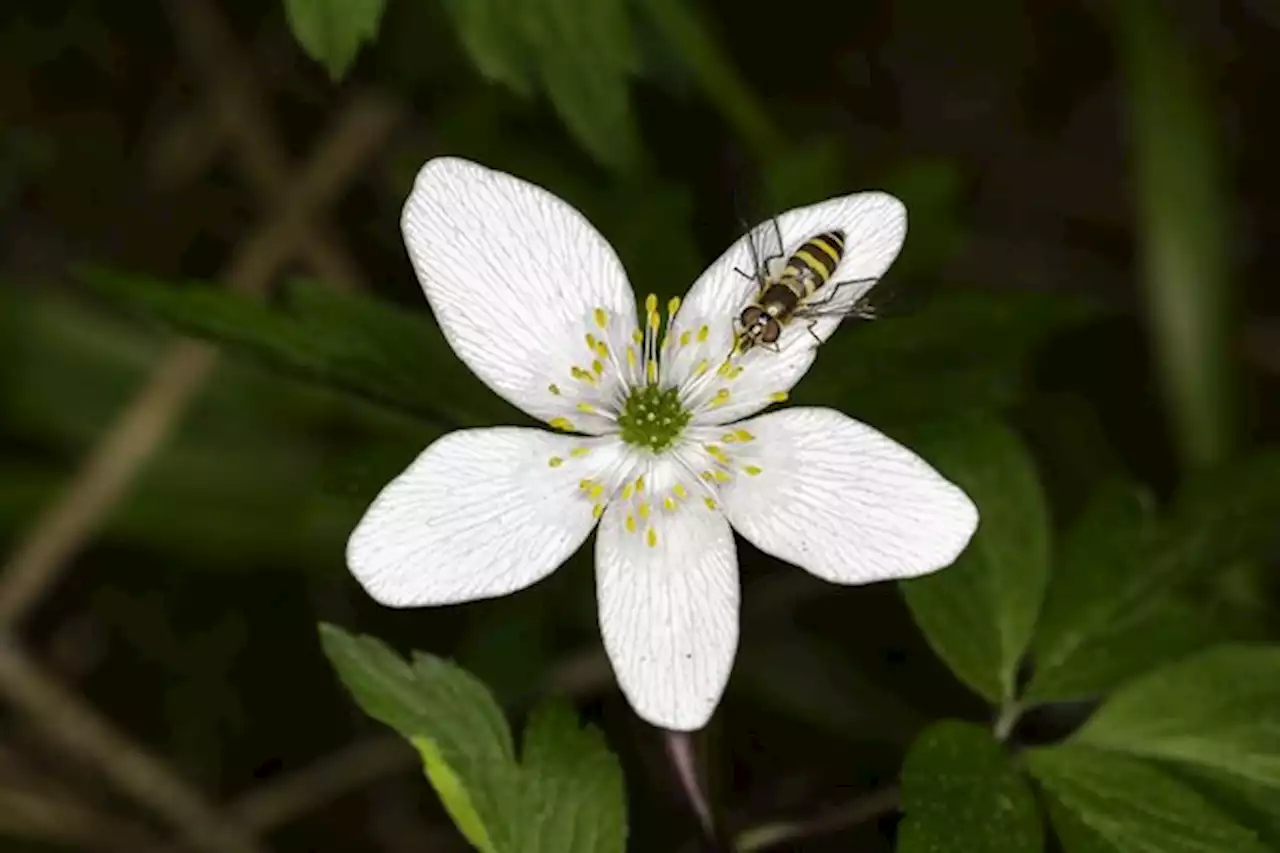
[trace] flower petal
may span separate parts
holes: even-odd
[[[347,559],[350,570],[373,598],[386,606],[403,607],[446,604],[499,596],[527,587],[548,575],[579,548],[594,526],[593,498],[577,486],[580,480],[607,466],[617,443],[552,434],[536,429],[505,427],[457,431],[438,439],[378,495],[348,540]],[[586,455],[573,450],[595,442]]]
[[[726,685],[737,647],[739,594],[736,554],[731,531],[722,513],[693,504],[663,518],[651,539],[645,526],[628,533],[625,521],[627,502],[615,502],[605,512],[597,537],[597,587],[602,637],[621,689],[638,715],[650,723],[666,729],[686,731],[702,728],[713,714]]]
[[[587,432],[602,433],[603,424],[578,425],[577,402],[597,405],[612,398],[618,380],[616,364],[598,356],[584,339],[587,334],[601,336],[604,316],[624,341],[636,327],[634,296],[620,262],[610,245],[578,211],[546,190],[522,180],[457,158],[436,158],[423,165],[402,214],[402,229],[415,271],[446,338],[462,360],[496,393],[543,421],[565,417]],[[582,397],[560,391],[582,390]],[[601,365],[592,377],[593,359]]]
[[[760,416],[739,425],[752,435],[750,457],[742,446],[736,447],[737,458],[750,467],[721,489],[721,502],[734,528],[760,549],[834,583],[853,584],[919,576],[950,565],[966,547],[978,523],[978,510],[968,496],[914,453],[875,430],[831,409],[793,408]]]
[[[787,211],[776,218],[785,255],[795,251],[808,239],[828,230],[844,230],[846,250],[826,287],[847,281],[825,296],[815,296],[815,302],[830,296],[831,302],[820,307],[823,312],[833,314],[812,320],[796,318],[785,328],[778,342],[778,352],[760,347],[733,361],[744,369],[731,386],[731,401],[706,413],[700,422],[722,424],[753,414],[771,403],[775,394],[789,391],[811,366],[819,341],[824,341],[839,327],[841,311],[850,309],[884,275],[900,251],[906,236],[907,219],[905,205],[889,194],[874,191],[854,194]],[[755,295],[756,283],[737,272],[753,273],[749,236],[743,236],[697,279],[682,305],[674,325],[677,334],[695,323],[708,323],[707,318],[719,318],[711,334],[727,353],[731,344],[734,321]],[[772,219],[753,228],[752,234],[775,234]]]

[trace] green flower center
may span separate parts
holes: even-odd
[[[655,453],[663,452],[671,446],[691,420],[693,414],[686,410],[680,402],[678,388],[661,389],[654,385],[647,385],[632,390],[625,403],[618,419],[621,440],[633,446],[645,448]]]

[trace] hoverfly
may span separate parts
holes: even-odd
[[[830,282],[831,277],[845,255],[845,233],[839,229],[832,229],[812,236],[790,254],[785,254],[779,223],[775,218],[747,234],[754,270],[750,274],[738,269],[739,274],[755,283],[756,293],[735,320],[739,328],[731,354],[744,354],[758,345],[779,353],[778,340],[783,330],[795,319],[808,320],[808,332],[817,342],[822,343],[814,330],[820,317],[831,317],[871,319],[876,313],[865,295],[848,305],[836,301],[842,287],[875,282],[875,277]]]

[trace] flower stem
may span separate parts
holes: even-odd
[[[699,772],[699,762],[693,734],[687,732],[663,731],[664,743],[678,782],[701,828],[705,853],[735,853],[734,848],[728,843],[712,808],[703,774]]]

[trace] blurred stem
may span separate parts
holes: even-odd
[[[641,7],[669,44],[680,55],[707,95],[742,139],[748,143],[760,163],[771,162],[785,146],[784,138],[763,106],[708,29],[704,20],[692,6],[689,0],[642,0]]]
[[[1225,191],[1211,111],[1188,54],[1188,49],[1154,0],[1122,0],[1115,5],[1118,47],[1127,85],[1131,143],[1144,243],[1146,305],[1163,395],[1181,460],[1186,467],[1199,468],[1218,462],[1229,452],[1235,428],[1236,390],[1229,350],[1230,284],[1227,271]]]
[[[793,844],[800,840],[839,831],[880,817],[897,809],[899,804],[900,792],[897,786],[889,786],[858,797],[841,807],[814,818],[806,820],[786,821],[762,825],[744,831],[737,837],[734,850],[738,853],[754,853],[787,845],[786,849],[796,849]]]
[[[664,730],[662,734],[665,747],[680,788],[698,821],[702,833],[704,849],[709,853],[732,853],[732,848],[728,845],[711,802],[702,761],[700,757],[695,733]]]

